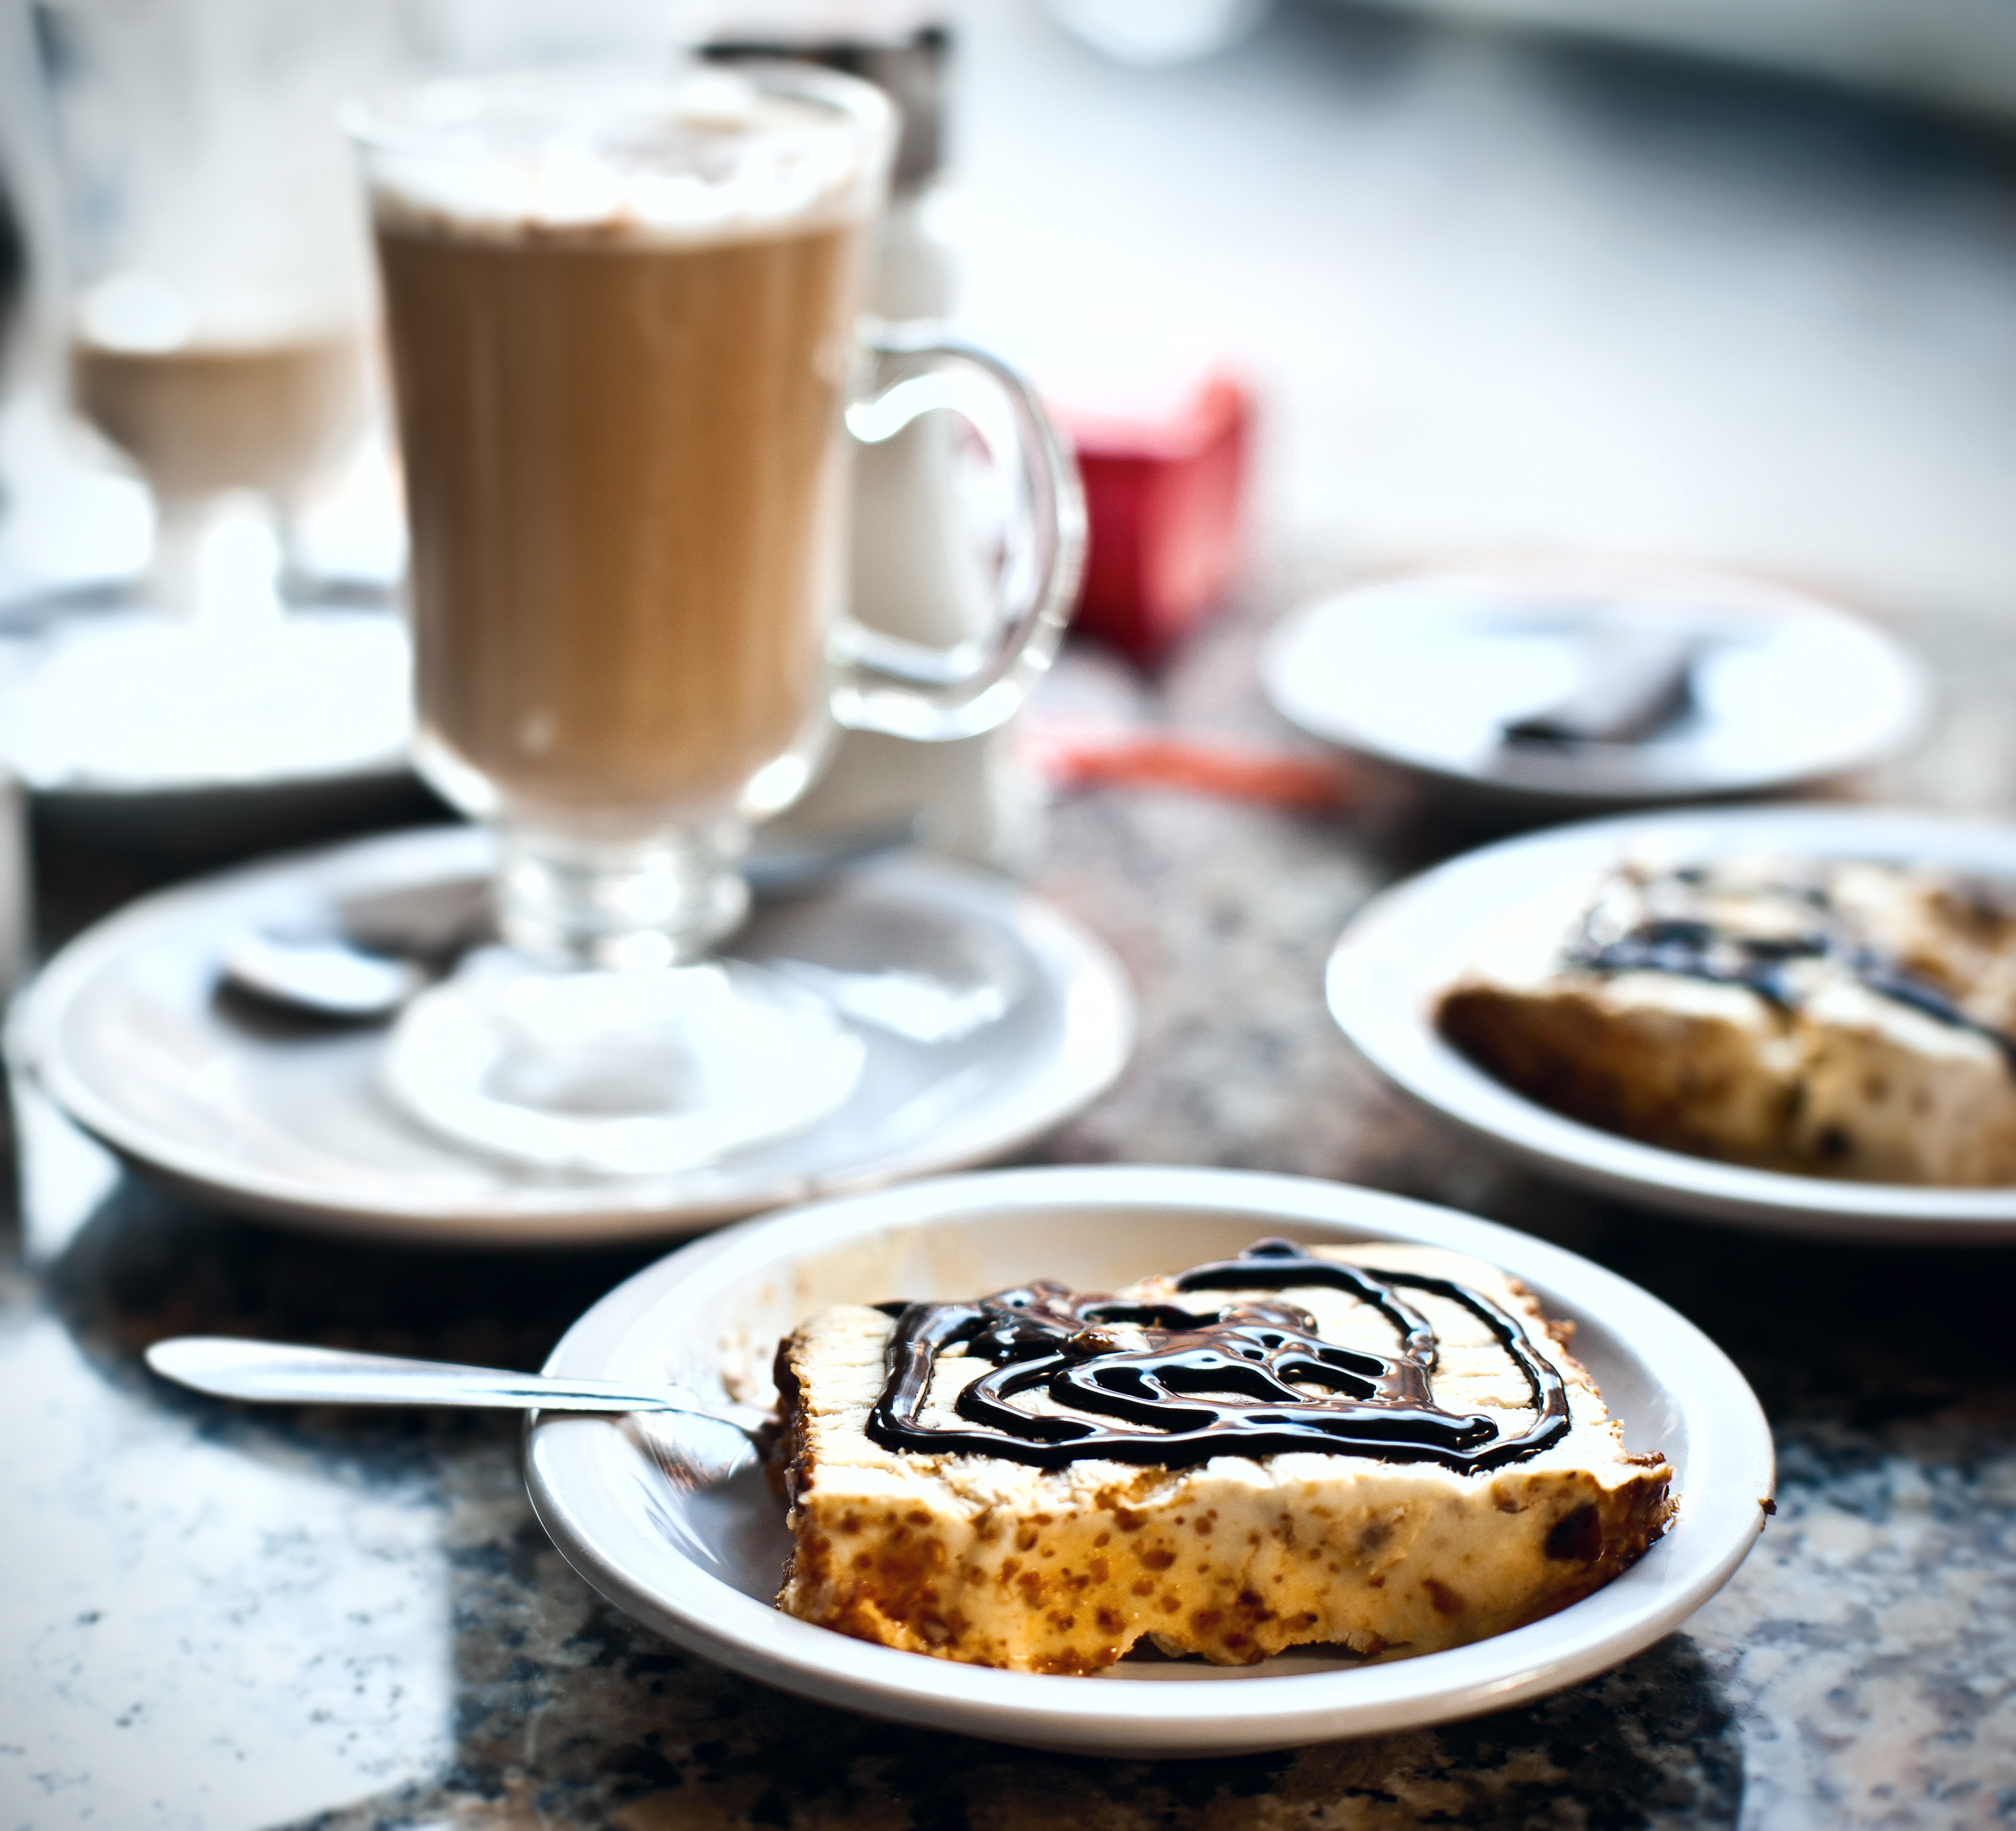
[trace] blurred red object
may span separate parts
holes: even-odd
[[[1075,627],[1107,641],[1143,664],[1155,662],[1213,606],[1229,584],[1240,559],[1254,415],[1253,395],[1240,381],[1213,371],[1165,390],[1115,404],[1061,391],[1047,403],[1075,447],[1085,493],[1089,524],[1089,563]]]
[[[1167,789],[1299,811],[1322,811],[1347,808],[1359,798],[1358,781],[1341,760],[1309,754],[1262,750],[1158,730],[1083,728],[1033,720],[1018,727],[1019,746],[1045,779],[1059,789],[1103,786]]]

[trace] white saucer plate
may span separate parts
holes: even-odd
[[[387,1031],[272,1018],[220,991],[220,955],[234,934],[327,928],[338,908],[437,892],[467,898],[488,873],[490,841],[480,830],[452,828],[406,833],[265,864],[150,896],[119,912],[69,944],[51,962],[18,1006],[9,1034],[10,1059],[86,1130],[142,1168],[219,1206],[332,1232],[478,1245],[574,1244],[675,1236],[779,1204],[992,1160],[1058,1125],[1105,1091],[1129,1059],[1136,1028],[1132,995],[1121,967],[1100,944],[1053,908],[995,875],[913,854],[863,865],[796,899],[765,904],[732,946],[738,957],[769,962],[833,1002],[867,1046],[860,1082],[845,1104],[812,1129],[675,1175],[599,1178],[519,1169],[441,1144],[391,1103],[377,1082]]]
[[[303,844],[308,837],[424,819],[431,799],[412,773],[407,754],[412,723],[410,640],[404,619],[361,593],[356,604],[331,599],[296,606],[269,627],[202,629],[138,613],[122,583],[56,589],[0,605],[0,764],[32,793],[40,826],[86,844],[195,865]]]
[[[1403,1095],[1524,1164],[1608,1194],[1705,1218],[1824,1238],[1921,1244],[2016,1243],[2016,1188],[1931,1189],[1814,1178],[1742,1167],[1656,1148],[1587,1126],[1534,1103],[1485,1074],[1442,1039],[1432,1021],[1435,1002],[1467,966],[1486,928],[1520,905],[1589,880],[1624,859],[1676,865],[1736,851],[1933,864],[2016,880],[2016,829],[1914,812],[1790,806],[1642,815],[1578,824],[1495,844],[1460,857],[1375,898],[1348,926],[1330,959],[1326,987],[1331,1013],[1359,1053]]]
[[[1931,701],[1924,667],[1887,635],[1828,604],[1780,587],[1718,574],[1599,561],[1477,567],[1394,576],[1333,596],[1289,618],[1272,637],[1261,658],[1262,683],[1277,710],[1317,737],[1471,796],[1529,808],[1596,808],[1767,792],[1871,765],[1906,748],[1923,729]],[[1547,707],[1573,686],[1593,631],[1651,626],[1683,631],[1701,644],[1689,672],[1692,706],[1665,728],[1641,742],[1563,747],[1503,743],[1502,725]]]
[[[404,619],[390,611],[308,604],[255,628],[193,626],[121,607],[117,595],[83,592],[56,599],[45,623],[16,605],[0,621],[0,759],[41,798],[92,801],[286,788],[405,774],[412,725],[411,639]]]
[[[1393,1732],[1511,1707],[1584,1680],[1629,1657],[1672,1630],[1725,1584],[1757,1538],[1774,1476],[1771,1437],[1755,1396],[1731,1362],[1693,1325],[1639,1288],[1579,1257],[1513,1230],[1397,1197],[1302,1178],[1210,1170],[1101,1167],[1021,1170],[945,1178],[768,1216],[675,1253],[619,1286],[574,1324],[548,1361],[548,1372],[679,1380],[704,1392],[721,1390],[726,1368],[758,1399],[776,1340],[822,1303],[967,1297],[1049,1275],[1092,1290],[1228,1256],[1270,1234],[1311,1243],[1400,1239],[1449,1247],[1505,1267],[1576,1326],[1575,1351],[1595,1375],[1633,1451],[1662,1451],[1673,1463],[1680,1511],[1674,1525],[1638,1563],[1598,1593],[1539,1623],[1455,1650],[1370,1666],[1312,1652],[1231,1669],[1187,1661],[1121,1664],[1092,1678],[1026,1675],[931,1659],[846,1637],[780,1614],[772,1606],[787,1545],[780,1506],[753,1467],[712,1491],[682,1491],[620,1421],[549,1414],[528,1427],[527,1481],[538,1516],[569,1561],[611,1601],[685,1647],[769,1685],[891,1721],[1075,1753],[1126,1757],[1225,1755]]]

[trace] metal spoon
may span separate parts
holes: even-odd
[[[1565,746],[1641,743],[1665,731],[1692,702],[1692,671],[1706,644],[1703,632],[1656,625],[1645,628],[1611,623],[1594,626],[1584,639],[1579,678],[1567,693],[1549,706],[1508,721],[1501,728],[1503,738],[1510,743]]]
[[[219,961],[225,980],[236,990],[268,1003],[340,1022],[366,1022],[391,1016],[430,984],[434,976],[417,961],[364,950],[335,935],[298,936],[247,929],[228,938]]]
[[[751,1440],[773,1420],[756,1407],[729,1401],[707,1402],[673,1385],[644,1386],[590,1377],[556,1376],[236,1338],[186,1336],[156,1342],[144,1357],[153,1371],[175,1382],[214,1396],[254,1402],[437,1405],[466,1408],[616,1413],[667,1412],[685,1414],[731,1427]]]

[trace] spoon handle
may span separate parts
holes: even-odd
[[[254,1402],[417,1405],[475,1408],[614,1412],[640,1411],[682,1412],[709,1418],[753,1434],[769,1420],[757,1408],[724,1402],[709,1404],[670,1385],[646,1387],[589,1377],[563,1377],[387,1357],[358,1352],[225,1337],[184,1336],[155,1343],[145,1353],[149,1367],[167,1379],[211,1395]]]
[[[1624,627],[1597,631],[1585,646],[1580,678],[1565,696],[1550,706],[1505,725],[1502,735],[1516,743],[1564,745],[1640,743],[1663,730],[1690,700],[1692,669],[1704,645],[1698,632]]]

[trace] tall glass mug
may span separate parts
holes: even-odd
[[[456,804],[492,826],[500,841],[495,911],[509,959],[486,961],[416,1002],[394,1034],[385,1074],[394,1095],[443,1132],[519,1160],[610,1171],[671,1170],[808,1125],[844,1099],[860,1068],[859,1041],[819,1000],[749,966],[706,959],[748,903],[736,862],[751,824],[787,806],[809,782],[834,722],[930,739],[970,736],[1005,718],[1053,652],[1078,580],[1083,518],[1073,473],[1028,389],[991,358],[955,347],[867,348],[856,332],[868,245],[886,189],[895,128],[887,103],[865,83],[781,63],[653,78],[561,70],[435,84],[351,115],[373,204],[409,498],[421,769]],[[947,653],[890,641],[851,621],[843,606],[848,451],[942,407],[963,413],[995,453],[1021,505],[999,575],[1002,615],[992,639]]]

